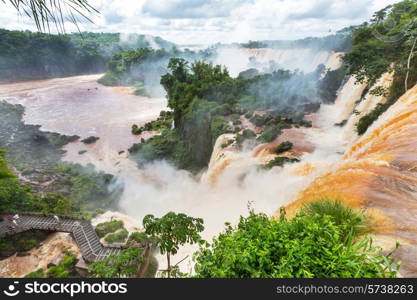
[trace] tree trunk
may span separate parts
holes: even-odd
[[[168,252],[167,253],[167,277],[170,278],[171,274],[171,269],[170,260],[170,256]]]
[[[414,41],[413,45],[408,58],[407,67],[407,71],[405,81],[405,92],[409,91],[408,90],[408,84],[409,74],[410,70],[411,60],[413,56],[414,49],[416,45],[417,40],[417,36]]]

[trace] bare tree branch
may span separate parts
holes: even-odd
[[[408,90],[408,84],[409,74],[410,70],[411,60],[413,56],[413,54],[417,41],[417,35],[415,39],[409,55],[408,60],[407,67],[407,71],[405,81],[405,92],[409,91]]]

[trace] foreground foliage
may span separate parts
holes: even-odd
[[[393,265],[393,259],[379,253],[379,249],[372,246],[371,237],[361,235],[357,229],[363,217],[358,213],[337,204],[316,204],[303,210],[289,221],[283,215],[279,221],[269,219],[265,214],[255,214],[252,210],[247,218],[241,216],[239,224],[235,227],[228,225],[225,231],[215,238],[212,245],[201,248],[194,256],[196,277],[252,278],[321,277],[329,278],[352,277],[396,277],[396,269]]]
[[[116,255],[115,254],[109,255],[106,259],[94,262],[90,265],[88,269],[92,277],[97,278],[113,278],[130,277],[134,277],[138,272],[139,265],[144,262],[143,257],[141,256],[143,249],[135,246],[130,246],[129,248],[122,250],[120,254]]]

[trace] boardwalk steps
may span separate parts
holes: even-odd
[[[48,215],[32,213],[26,213],[18,216],[20,217],[17,221],[18,226],[13,228],[11,222],[5,221],[0,222],[0,237],[10,236],[13,235],[30,230],[40,230],[71,233],[78,246],[85,261],[89,263],[107,258],[110,254],[119,254],[126,246],[113,247],[103,246],[92,225],[87,220],[74,218],[72,217],[59,215],[59,221],[52,215]]]

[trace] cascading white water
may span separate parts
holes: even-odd
[[[257,49],[251,49],[231,47],[227,48],[221,48],[217,49],[217,57],[215,57],[213,63],[226,66],[233,77],[237,76],[241,72],[250,68],[255,68],[261,71],[269,70],[271,63],[276,64],[275,68],[277,67],[292,70],[296,70],[297,69],[306,73],[314,71],[318,65],[322,64],[326,66],[326,68],[333,70],[338,68],[341,64],[339,57],[341,53],[322,51],[318,51],[314,49],[306,48],[276,49],[263,48]]]
[[[30,90],[18,84],[3,87],[1,96],[12,96],[15,103],[22,103],[27,109],[24,122],[40,124],[45,129],[65,134],[97,135],[101,138],[95,145],[87,146],[80,143],[73,143],[66,146],[68,160],[83,163],[93,162],[98,168],[119,176],[119,184],[124,184],[124,191],[120,203],[120,211],[140,221],[147,214],[154,214],[160,216],[170,211],[181,212],[204,219],[206,229],[202,235],[207,241],[224,229],[224,222],[236,223],[240,216],[248,213],[248,203],[257,211],[272,215],[279,206],[288,204],[295,198],[299,191],[306,187],[330,164],[339,159],[344,148],[341,137],[342,128],[332,126],[348,116],[354,104],[360,97],[364,86],[354,84],[350,78],[342,89],[334,105],[324,105],[313,118],[315,125],[311,128],[294,128],[283,134],[289,138],[298,136],[296,143],[306,139],[312,146],[309,153],[302,154],[300,163],[286,165],[282,168],[274,168],[269,171],[258,171],[257,165],[266,162],[273,156],[268,149],[259,147],[254,150],[237,151],[230,147],[223,148],[224,139],[232,136],[223,136],[217,141],[209,167],[206,173],[202,175],[203,180],[199,180],[187,172],[178,170],[164,162],[157,162],[139,170],[126,154],[118,152],[127,148],[138,139],[130,134],[131,123],[141,124],[156,117],[165,104],[164,100],[141,98],[131,96],[120,90],[99,86],[94,81],[96,77],[81,76],[71,78],[41,81],[36,82]],[[183,247],[173,261],[174,263],[194,251],[197,247]],[[182,265],[185,271],[191,265],[190,258]],[[165,258],[160,256],[161,268],[164,268]],[[88,152],[79,156],[78,151],[86,148]],[[332,54],[331,61],[338,54]],[[333,60],[333,68],[338,66]]]
[[[386,99],[385,95],[375,95],[371,94],[372,89],[376,87],[381,87],[388,90],[392,83],[393,79],[393,73],[385,73],[375,84],[365,96],[363,100],[355,107],[355,112],[351,114],[346,125],[344,133],[344,137],[349,144],[359,137],[356,133],[355,127],[359,120],[373,109],[380,103],[385,103]],[[361,98],[359,96],[358,100]]]

